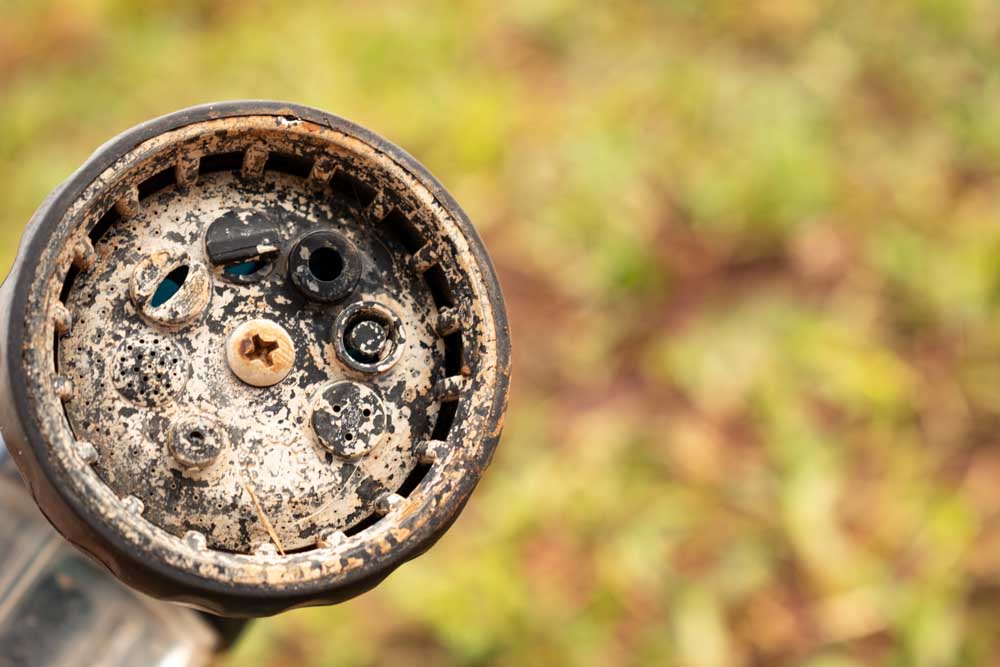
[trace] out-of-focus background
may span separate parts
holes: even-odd
[[[296,612],[256,623],[223,666],[740,666],[1000,665],[1000,6],[988,0],[570,2],[541,0],[400,3],[0,0],[0,261],[5,272],[32,209],[104,140],[138,122],[191,104],[230,98],[279,98],[317,106],[356,120],[409,150],[447,185],[481,230],[505,287],[516,349],[510,413],[496,459],[462,518],[433,551],[396,572],[375,592],[337,607]]]

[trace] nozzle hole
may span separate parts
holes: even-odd
[[[178,292],[188,276],[189,268],[186,264],[176,268],[169,273],[157,287],[153,295],[150,305],[155,308],[167,302]]]
[[[344,268],[344,262],[342,257],[338,251],[331,247],[326,246],[315,249],[311,254],[308,261],[309,272],[318,280],[324,282],[330,282],[336,279],[342,272]]]

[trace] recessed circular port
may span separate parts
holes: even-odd
[[[216,419],[202,415],[181,415],[172,422],[168,435],[168,449],[174,461],[182,468],[190,471],[203,469],[213,464],[227,445],[229,439],[225,427]]]
[[[349,240],[339,233],[327,230],[322,230],[306,234],[296,242],[289,253],[288,270],[291,281],[306,297],[319,302],[334,302],[342,300],[351,294],[360,279],[362,266],[358,250]]]
[[[352,304],[339,314],[334,324],[333,341],[338,359],[351,369],[365,373],[377,373],[386,371],[394,365],[401,355],[405,338],[405,331],[401,320],[385,305],[372,301],[365,301]]]
[[[376,316],[362,319],[350,326],[346,333],[345,348],[348,354],[353,358],[362,363],[373,363],[380,360],[389,342],[388,336],[391,322],[387,322]]]
[[[313,277],[322,282],[329,282],[334,281],[342,274],[344,267],[344,261],[340,252],[332,247],[322,246],[311,253],[308,263],[308,268]]]

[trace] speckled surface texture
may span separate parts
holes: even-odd
[[[142,589],[218,611],[229,611],[227,596],[258,597],[240,613],[269,613],[290,605],[335,601],[371,586],[395,566],[430,545],[460,510],[497,443],[506,393],[507,337],[499,291],[481,245],[457,205],[411,159],[356,126],[311,110],[272,108],[253,114],[253,104],[224,112],[205,106],[192,119],[139,142],[79,187],[76,198],[40,209],[41,233],[51,235],[37,256],[20,265],[10,318],[23,318],[22,353],[9,371],[28,379],[27,404],[40,428],[24,428],[27,447],[14,451],[28,478],[58,487],[61,502],[51,501],[53,521],[85,520],[78,543],[113,568],[122,568],[122,558],[144,561],[123,566]],[[214,263],[205,246],[206,230],[221,217],[264,229],[252,276],[232,272],[233,263]],[[303,236],[318,230],[337,232],[339,258],[301,257],[292,270],[307,266],[326,279],[360,270],[331,300],[289,277],[289,255]],[[252,365],[288,364],[271,386],[254,386],[237,377],[225,346],[238,328],[235,349]],[[287,337],[245,334],[243,324],[267,320],[287,332]],[[165,299],[157,290],[169,283],[173,288]]]

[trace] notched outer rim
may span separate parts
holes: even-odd
[[[465,213],[437,180],[409,154],[373,133],[342,118],[312,108],[280,102],[260,101],[235,101],[193,107],[146,122],[114,138],[100,148],[41,204],[26,228],[14,266],[0,290],[0,317],[6,322],[8,335],[0,340],[0,388],[8,398],[0,404],[0,424],[9,449],[41,510],[67,539],[99,561],[124,582],[157,597],[183,602],[215,613],[236,616],[271,615],[292,607],[339,602],[369,590],[398,566],[428,550],[457,518],[492,456],[500,435],[507,401],[510,368],[509,335],[505,309],[496,274],[479,237]],[[243,116],[272,116],[312,122],[361,140],[399,165],[429,191],[439,205],[445,209],[467,241],[491,306],[495,340],[496,379],[491,409],[482,426],[478,458],[468,461],[467,470],[441,501],[430,520],[415,522],[411,533],[385,555],[374,558],[335,577],[279,586],[261,583],[243,584],[220,581],[170,566],[155,551],[145,558],[91,507],[70,495],[67,486],[53,484],[59,473],[43,439],[36,409],[29,397],[28,376],[21,360],[29,295],[34,268],[67,211],[92,181],[128,152],[160,134],[205,121]]]

